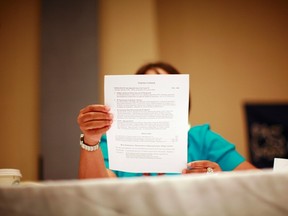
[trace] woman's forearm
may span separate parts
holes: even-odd
[[[101,149],[96,150],[91,152],[81,149],[80,156],[79,173],[79,177],[80,179],[91,178],[106,178],[110,176],[107,171],[105,166],[103,157]]]

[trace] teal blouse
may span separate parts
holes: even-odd
[[[246,160],[236,151],[235,145],[234,145],[226,140],[218,134],[210,130],[210,126],[207,124],[196,126],[190,128],[188,132],[188,147],[187,156],[188,162],[199,160],[209,160],[218,163],[223,171],[231,171]],[[103,135],[100,142],[101,149],[103,154],[106,168],[109,168],[109,161],[107,145],[107,140],[105,135]],[[118,171],[113,170],[118,177],[131,177],[142,176],[144,173],[133,173]],[[164,175],[179,175],[179,173],[167,173]],[[156,173],[151,173],[152,177],[158,174]]]

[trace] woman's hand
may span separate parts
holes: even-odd
[[[182,174],[199,173],[209,173],[218,172],[222,171],[222,170],[218,164],[214,162],[207,160],[201,160],[197,161],[191,162],[187,164],[187,168],[182,171]]]
[[[97,143],[100,139],[103,133],[104,133],[110,128],[113,121],[113,116],[110,112],[109,114],[110,108],[107,106],[94,104],[96,105],[90,105],[80,110],[77,120],[78,123],[81,130],[84,135],[84,139],[85,143],[92,145]]]

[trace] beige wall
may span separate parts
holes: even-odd
[[[242,105],[247,101],[253,102],[262,101],[288,101],[288,45],[287,41],[288,35],[288,27],[287,18],[288,2],[279,0],[273,1],[217,1],[159,0],[149,1],[149,7],[138,6],[139,1],[127,0],[120,2],[116,0],[104,0],[106,9],[102,11],[102,29],[101,42],[102,74],[131,73],[144,62],[151,59],[168,61],[176,66],[184,73],[189,73],[191,78],[192,110],[190,121],[192,125],[206,123],[210,123],[213,130],[221,134],[226,138],[237,145],[238,150],[247,157],[245,118]],[[151,24],[151,17],[146,17],[150,9],[154,13],[152,20],[157,22]],[[101,85],[100,94],[104,94]],[[140,49],[132,49],[133,45]],[[139,21],[139,17],[146,18]],[[146,29],[142,28],[145,23]]]
[[[288,23],[288,2],[279,0],[273,1],[252,1],[248,0],[236,1],[188,1],[182,0],[176,1],[157,0],[158,4],[160,57],[175,64],[184,72],[191,74],[192,109],[191,121],[193,125],[207,122],[211,123],[212,128],[237,145],[238,150],[247,157],[245,118],[243,108],[244,102],[273,102],[284,101],[288,102]]]
[[[171,62],[182,71],[191,74],[192,109],[191,124],[210,122],[213,129],[236,144],[240,152],[247,156],[245,124],[242,106],[245,101],[288,101],[288,46],[287,42],[288,34],[287,18],[288,2],[279,0],[271,1],[219,1],[149,0],[145,1],[125,0],[101,0],[100,56],[101,72],[101,80],[104,74],[125,74],[132,73],[142,64],[148,61],[163,60]],[[39,0],[22,1],[18,0],[0,0],[0,31],[1,119],[0,167],[13,167],[21,169],[25,180],[35,180],[37,176],[37,157],[39,145],[38,91],[39,63],[38,49],[39,39]],[[99,87],[99,95],[103,98],[103,83]]]
[[[100,15],[99,19],[100,31],[100,51],[100,77],[99,96],[103,103],[103,79],[105,74],[133,74],[139,66],[149,61],[154,61],[158,59],[158,42],[156,20],[156,10],[154,0],[147,0],[143,1],[139,0],[126,0],[122,1],[114,0],[100,0]]]
[[[39,32],[39,0],[33,0],[26,1],[16,0],[0,0],[0,73],[1,77],[0,82],[1,102],[0,111],[1,115],[0,132],[1,141],[0,146],[0,168],[16,168],[20,169],[23,175],[23,180],[37,180],[37,163],[39,130],[38,117],[38,84],[39,58],[38,54]]]

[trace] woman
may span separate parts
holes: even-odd
[[[116,177],[133,177],[147,175],[161,175],[156,173],[149,174],[139,173],[130,173],[110,170],[105,167],[109,167],[109,162],[105,132],[109,130],[113,121],[113,115],[109,112],[110,110],[108,106],[95,104],[96,105],[90,105],[80,110],[78,117],[78,123],[83,135],[80,142],[81,147],[79,170],[79,178],[93,178]],[[251,169],[256,169],[253,165],[248,162],[236,151],[235,146],[227,141],[219,135],[210,130],[209,125],[201,125],[190,128],[188,132],[188,162],[187,167],[183,168],[182,174],[197,173],[214,172]],[[162,75],[167,74],[181,74],[176,68],[169,64],[161,62],[147,64],[138,69],[137,74],[158,74]],[[189,110],[190,108],[190,101],[189,103]]]

